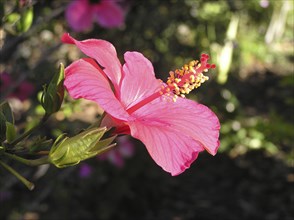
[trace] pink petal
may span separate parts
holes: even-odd
[[[90,57],[95,59],[104,69],[103,70],[108,77],[111,81],[114,86],[116,92],[120,91],[119,90],[119,84],[122,76],[121,73],[121,65],[119,60],[118,60],[116,51],[113,45],[107,41],[94,39],[90,39],[82,41],[78,41],[73,38],[67,33],[62,36],[62,41],[65,43],[75,44],[83,53]]]
[[[93,7],[93,16],[94,18],[102,27],[109,28],[119,27],[123,25],[124,21],[124,12],[120,6],[114,1],[104,0],[101,1],[101,2]]]
[[[154,70],[151,62],[140,53],[136,52],[127,52],[123,55],[126,62],[123,67],[124,77],[121,84],[121,89],[120,93],[121,95],[120,99],[123,105],[127,108],[132,106],[140,101],[145,98],[160,90],[162,84],[159,80],[155,78]]]
[[[66,9],[65,14],[66,19],[69,24],[70,27],[75,31],[83,31],[91,28],[92,22],[92,14],[88,12],[92,9],[91,8],[87,0],[75,0],[70,3]]]
[[[176,128],[168,124],[168,122],[158,121],[146,121],[142,120],[131,122],[130,125],[132,136],[142,141],[145,145],[149,153],[155,162],[160,166],[166,171],[172,173],[170,174],[174,176],[179,174],[185,171],[197,157],[199,152],[203,151],[203,148],[199,142],[178,131]]]
[[[207,107],[192,100],[179,98],[176,102],[178,107],[182,109],[180,117],[174,117],[173,123],[177,124],[178,128],[188,135],[194,139],[199,141],[208,152],[212,155],[216,154],[220,144],[219,140],[219,136],[220,124],[217,116]],[[187,123],[183,123],[183,118],[184,118]]]
[[[186,135],[192,138],[200,143],[210,154],[215,155],[217,152],[219,145],[219,133],[220,125],[219,121],[217,117],[209,108],[194,101],[188,99],[178,98],[176,102],[169,101],[160,99],[157,99],[134,112],[132,115],[137,118],[143,118],[147,121],[161,121],[162,123],[166,123],[165,126],[171,126],[175,128],[178,132]]]
[[[104,75],[103,71],[97,66],[99,65],[94,66],[93,60],[89,62],[89,58],[87,59],[81,59],[74,62],[69,66],[65,70],[65,79],[64,84],[68,91],[71,96],[76,99],[83,98],[97,102],[104,110],[114,117],[123,120],[128,120],[128,113],[124,109],[120,102],[118,101],[113,92],[107,79]]]

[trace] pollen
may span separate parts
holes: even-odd
[[[174,93],[174,95],[172,99],[174,102],[177,100],[177,97],[185,97],[185,95],[190,93],[193,90],[201,86],[201,84],[208,80],[210,78],[202,73],[208,72],[209,69],[214,69],[216,65],[207,63],[209,59],[209,55],[205,54],[202,54],[201,57],[200,62],[197,60],[193,60],[186,64],[180,69],[176,69],[175,71],[171,71],[169,72],[169,76],[166,83],[167,85],[163,90],[162,88],[161,93],[166,95],[172,93],[170,92]]]

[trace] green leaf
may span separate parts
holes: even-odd
[[[13,141],[16,137],[16,132],[15,128],[13,124],[7,121],[6,124],[6,139],[8,142],[9,143]]]
[[[13,113],[9,104],[7,103],[9,102],[4,101],[6,102],[2,102],[0,105],[0,112],[2,112],[2,113],[5,117],[6,121],[10,122],[10,123],[14,124],[14,118]]]

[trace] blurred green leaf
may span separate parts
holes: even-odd
[[[22,33],[28,31],[28,30],[31,26],[33,21],[33,7],[30,7],[28,8],[22,13],[20,18],[18,22],[17,23],[17,27],[18,31]]]
[[[13,13],[9,14],[6,18],[6,20],[9,24],[13,25],[17,23],[20,19],[21,15],[18,13]]]
[[[2,112],[5,117],[6,121],[10,122],[10,123],[14,124],[14,118],[13,113],[9,104],[7,103],[9,102],[4,101],[6,102],[2,102],[0,105],[0,112]]]

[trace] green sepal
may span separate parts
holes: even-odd
[[[7,121],[6,122],[6,139],[8,142],[9,143],[13,141],[16,137],[16,132],[15,128],[13,124]]]
[[[114,140],[117,137],[115,136],[111,137],[110,137],[106,139],[100,141],[96,143],[94,147],[89,151],[95,153],[96,151],[97,155],[98,153],[102,153],[109,150],[111,148],[115,146],[117,144],[111,144]],[[104,146],[109,146],[107,147]]]
[[[62,168],[75,165],[82,161],[95,156],[106,151],[116,145],[110,143],[114,140],[116,136],[114,136],[104,139],[102,139],[108,130],[105,126],[101,128],[91,128],[86,130],[75,136],[70,138],[65,136],[64,134],[58,137],[51,149],[49,155],[49,159],[52,164],[59,168]]]
[[[61,63],[59,67],[59,71],[53,77],[50,83],[49,82],[48,88],[45,84],[43,91],[41,99],[41,104],[46,112],[47,115],[50,115],[58,111],[59,111],[60,108],[64,98],[64,87],[63,83],[64,79],[64,65]]]

